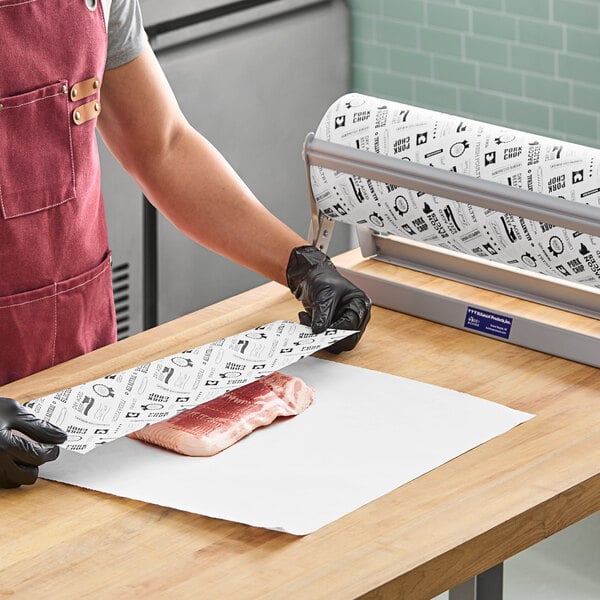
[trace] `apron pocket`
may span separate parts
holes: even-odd
[[[108,253],[99,265],[73,278],[30,291],[0,298],[0,385],[29,375],[116,341],[116,328],[112,287],[111,257]]]
[[[23,94],[0,98],[0,155],[2,159],[2,170],[0,174],[0,210],[4,220],[41,211],[61,204],[75,198],[75,176],[68,102],[68,85],[66,79]]]
[[[55,284],[35,290],[0,298],[0,385],[7,383],[52,366],[53,362],[55,339]]]
[[[62,282],[57,285],[56,335],[55,364],[60,363],[116,341],[116,323],[112,285],[111,257],[109,253],[98,266],[78,276]]]

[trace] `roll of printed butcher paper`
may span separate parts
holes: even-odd
[[[600,151],[587,147],[359,94],[349,94],[339,99],[328,109],[316,132],[316,138],[379,154],[385,155],[570,200],[600,207]],[[600,288],[600,238],[538,222],[314,166],[310,168],[312,188],[320,210],[333,219],[367,227],[377,232],[397,235],[467,254],[594,287]]]

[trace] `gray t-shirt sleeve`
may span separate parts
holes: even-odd
[[[147,43],[147,37],[143,27],[141,11],[138,0],[112,0],[108,22],[108,48],[106,69],[111,69],[124,65],[139,56]]]

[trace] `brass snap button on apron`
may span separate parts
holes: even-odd
[[[89,10],[92,11],[96,10],[97,6],[97,0],[85,0],[86,5]]]

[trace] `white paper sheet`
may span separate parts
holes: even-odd
[[[330,329],[316,336],[309,327],[286,321],[275,321],[244,332],[114,374],[28,402],[26,406],[41,418],[62,428],[69,435],[64,447],[75,452],[84,453],[149,425],[166,419],[261,378],[321,349],[325,348],[355,332]]]
[[[189,458],[124,437],[85,455],[64,451],[56,462],[41,466],[42,477],[112,494],[209,516],[300,535],[308,534],[459,455],[529,419],[533,416],[473,396],[378,372],[307,357],[283,371],[299,377],[315,389],[316,398],[312,406],[297,417],[277,421],[273,425],[256,431],[230,448],[211,458]]]

